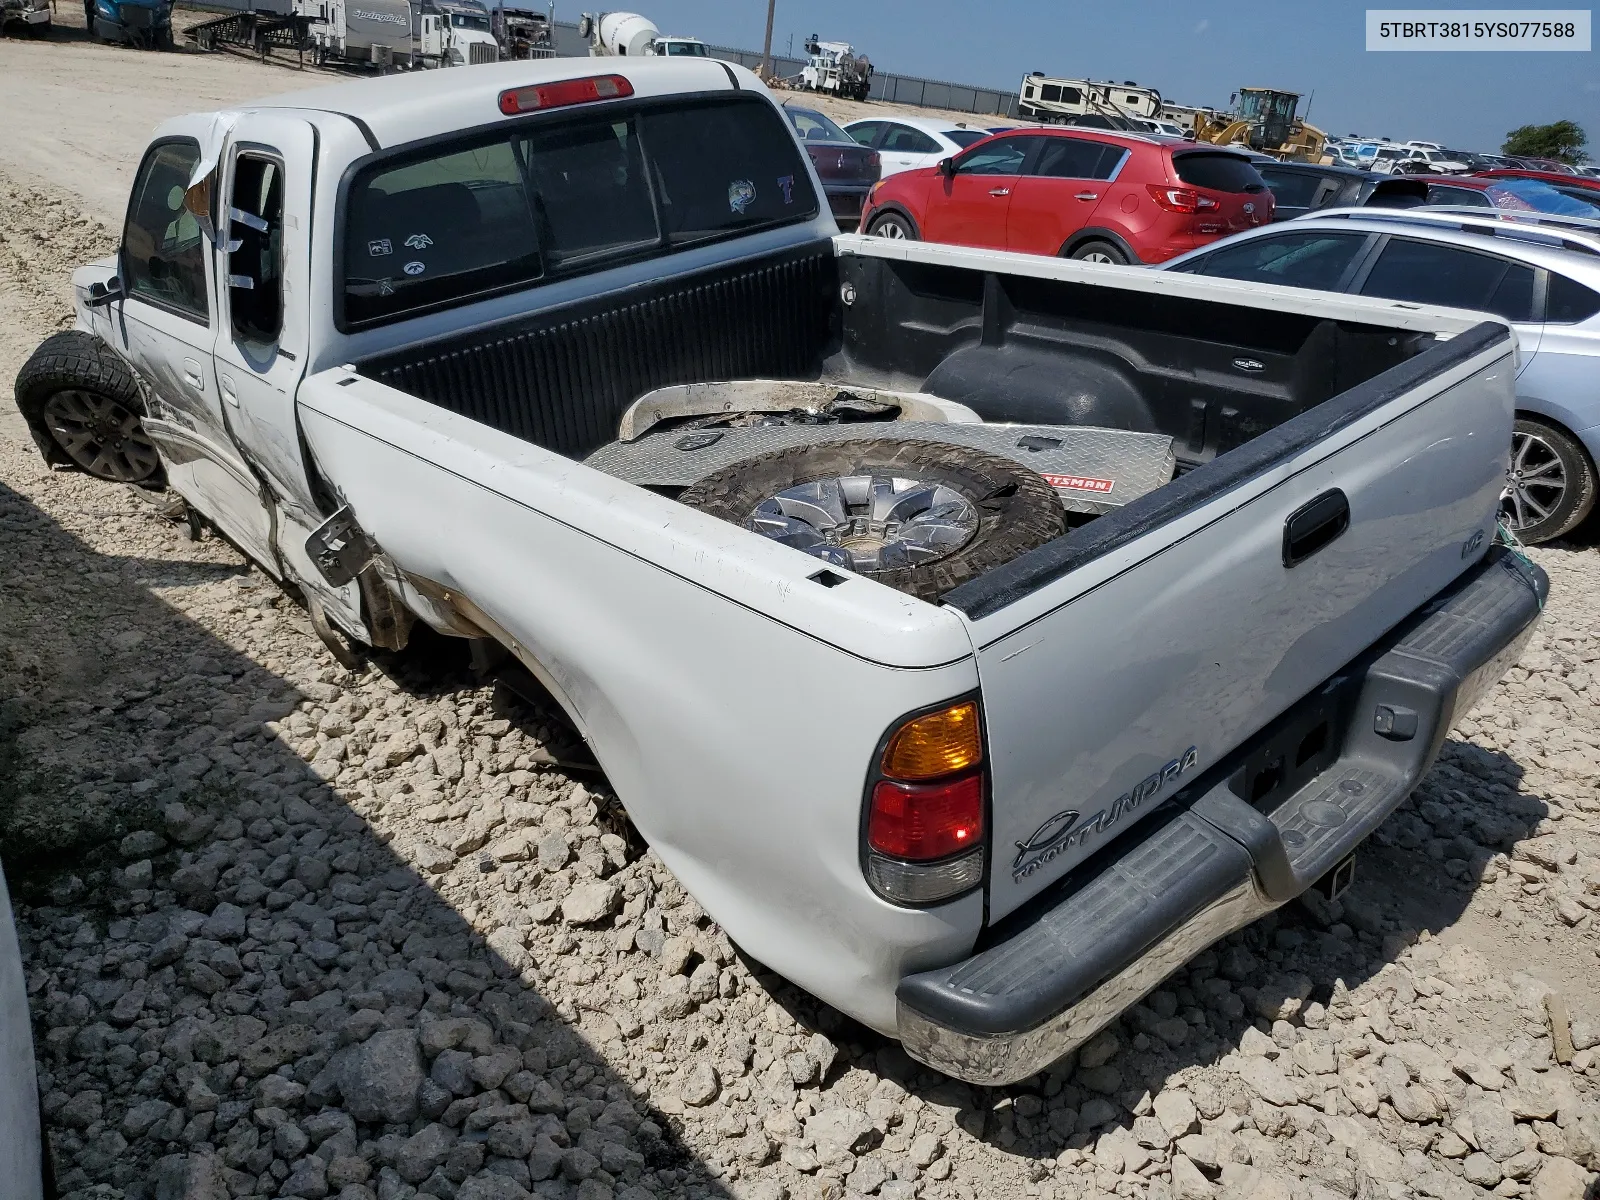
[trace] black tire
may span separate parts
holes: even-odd
[[[1129,261],[1128,256],[1112,242],[1101,240],[1092,240],[1080,244],[1067,256],[1074,260],[1104,262],[1119,265],[1126,265]]]
[[[1561,537],[1581,523],[1594,507],[1596,496],[1596,470],[1583,446],[1563,429],[1536,419],[1520,417],[1515,421],[1512,450],[1501,508],[1501,518],[1525,544],[1537,544]]]
[[[743,460],[703,478],[679,496],[681,503],[751,529],[756,507],[788,489],[832,478],[867,475],[916,480],[956,491],[975,511],[975,528],[966,541],[942,557],[912,565],[860,572],[886,585],[933,602],[944,593],[1068,532],[1064,509],[1053,488],[1041,476],[1013,460],[949,444],[886,438],[790,448]]]
[[[72,464],[96,477],[119,482],[143,484],[159,482],[162,470],[157,451],[140,424],[145,407],[135,378],[129,366],[91,333],[73,329],[50,336],[30,357],[17,376],[14,389],[18,406],[47,464]]]
[[[917,240],[917,235],[910,222],[906,217],[898,213],[890,212],[874,218],[867,231],[869,235],[899,240]]]

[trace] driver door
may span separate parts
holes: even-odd
[[[262,510],[258,485],[234,443],[223,413],[211,357],[218,319],[211,248],[199,219],[184,206],[184,194],[203,158],[199,136],[165,138],[148,149],[134,182],[118,260],[124,298],[112,306],[109,341],[129,360],[150,389],[144,429],[162,453],[170,487],[259,561],[271,562],[266,515]]]
[[[954,160],[954,173],[934,179],[923,222],[923,238],[932,241],[1003,250],[1007,248],[1009,213],[1012,195],[1024,170],[1024,165],[1036,145],[1045,139],[1035,136],[1023,135],[991,139]]]

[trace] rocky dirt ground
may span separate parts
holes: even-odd
[[[213,1200],[248,1196],[351,1200],[647,1200],[658,1197],[928,1200],[1229,1197],[1595,1200],[1600,1159],[1600,553],[1580,543],[1533,552],[1554,579],[1548,618],[1523,661],[1457,730],[1425,784],[1364,850],[1360,882],[1341,904],[1287,909],[1206,952],[1070,1061],[1017,1087],[979,1090],[945,1080],[741,958],[629,829],[559,717],[438,646],[352,674],[333,664],[298,607],[220,540],[191,541],[150,496],[44,467],[0,395],[0,845],[18,902],[47,1126],[71,1200]],[[67,270],[112,244],[85,192],[38,185],[0,176],[0,379],[10,379],[33,343],[68,320]]]

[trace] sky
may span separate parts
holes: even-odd
[[[1028,71],[1078,78],[1133,80],[1180,104],[1228,107],[1229,95],[1243,85],[1298,91],[1311,102],[1310,122],[1327,133],[1432,140],[1460,150],[1495,151],[1512,128],[1570,118],[1590,133],[1590,156],[1600,161],[1600,55],[1590,53],[1368,52],[1365,48],[1365,5],[1326,0],[1315,5],[1257,0],[1249,4],[1141,3],[1134,0],[1071,4],[1054,0],[776,0],[773,51],[782,54],[792,41],[796,56],[808,35],[852,43],[883,71],[1014,90]],[[637,7],[664,32],[760,51],[767,0],[641,0]],[[557,4],[557,19],[576,19]]]

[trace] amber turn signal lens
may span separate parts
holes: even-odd
[[[937,778],[974,767],[981,762],[982,756],[978,708],[975,701],[965,701],[908,721],[893,735],[883,755],[881,767],[883,774],[893,779],[911,781]]]

